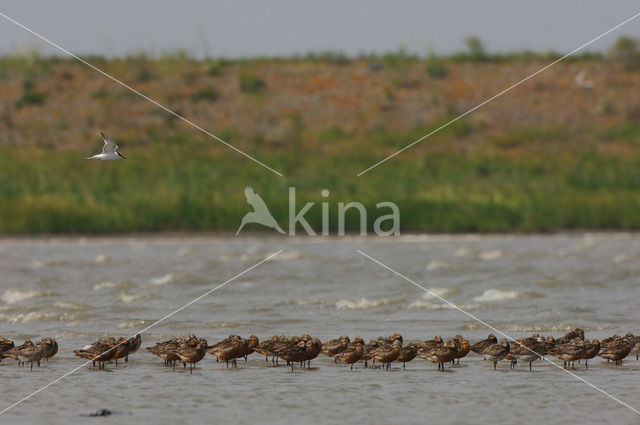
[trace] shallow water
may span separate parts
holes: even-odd
[[[32,372],[7,359],[0,363],[0,410],[83,363],[71,351],[104,335],[131,335],[280,249],[280,254],[143,334],[143,348],[173,335],[198,334],[212,343],[234,333],[265,338],[275,334],[298,335],[306,332],[324,341],[345,334],[370,338],[399,331],[407,339],[429,339],[438,333],[446,338],[460,333],[473,341],[485,337],[491,330],[357,253],[357,248],[515,338],[536,332],[558,336],[580,325],[589,338],[604,338],[614,333],[639,332],[638,289],[640,265],[640,235],[599,233],[532,236],[405,236],[393,239],[355,238],[332,239],[230,238],[0,239],[0,334],[20,343],[27,338],[55,337],[61,348],[57,356]],[[519,417],[552,423],[638,423],[638,415],[549,363],[536,362],[532,373],[524,365],[513,371],[505,361],[494,371],[492,365],[473,355],[439,373],[433,364],[417,359],[407,364],[406,372],[396,363],[392,371],[358,367],[352,371],[321,355],[307,371],[273,366],[255,353],[236,370],[227,369],[208,354],[193,372],[166,369],[162,361],[141,349],[124,365],[107,364],[106,372],[84,367],[1,416],[0,423],[75,423],[88,420],[84,416],[106,407],[114,415],[93,420],[108,424],[134,420],[137,424],[192,423],[272,423],[308,421],[314,423],[476,423],[509,424]],[[639,410],[640,363],[629,357],[620,368],[596,357],[588,370],[578,364],[574,373]]]

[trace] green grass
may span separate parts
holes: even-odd
[[[449,150],[401,155],[360,177],[354,175],[379,160],[387,149],[377,148],[364,149],[364,141],[350,139],[341,150],[331,154],[321,154],[317,147],[295,152],[285,149],[277,151],[255,147],[249,152],[286,176],[279,177],[235,154],[214,144],[191,143],[188,134],[178,144],[166,139],[150,147],[128,145],[126,161],[94,162],[84,160],[82,153],[37,149],[4,148],[0,160],[0,233],[106,233],[110,232],[235,230],[241,218],[249,209],[243,194],[244,186],[251,185],[261,195],[283,227],[287,227],[289,186],[297,186],[297,206],[301,206],[308,201],[317,203],[306,216],[314,229],[321,229],[321,189],[330,189],[330,223],[334,233],[337,228],[337,202],[361,201],[367,208],[370,233],[374,221],[382,212],[377,212],[375,204],[382,201],[395,201],[401,210],[401,231],[462,232],[549,231],[565,229],[640,229],[640,154],[619,155],[590,148],[577,152],[568,148],[551,155],[538,149],[526,149],[515,156],[512,152],[489,148],[473,155]],[[358,232],[359,223],[357,214],[347,214],[347,230]],[[522,131],[524,140],[529,140],[532,130]],[[261,226],[249,225],[247,230],[262,231]],[[393,139],[407,140],[404,134]]]

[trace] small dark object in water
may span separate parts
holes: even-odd
[[[89,414],[89,417],[104,417],[109,416],[113,413],[110,410],[106,409],[101,409],[97,411],[97,412]]]

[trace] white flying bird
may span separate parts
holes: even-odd
[[[104,145],[101,154],[97,154],[87,158],[87,159],[106,160],[116,160],[120,158],[127,159],[123,155],[117,152],[118,147],[114,141],[110,139],[101,131],[100,132],[104,141]]]

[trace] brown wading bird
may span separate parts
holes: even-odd
[[[300,341],[292,344],[284,344],[277,348],[274,352],[277,356],[286,361],[291,367],[291,371],[294,372],[294,364],[297,362],[301,362],[305,355],[307,351],[307,345],[304,341]]]
[[[301,343],[306,347],[306,343],[299,338],[301,337],[295,336],[288,338],[285,336],[279,336],[278,342],[275,345],[272,351],[275,357],[275,361],[276,367],[278,364],[278,358],[284,358],[278,354],[288,352]],[[284,359],[287,361],[287,365],[289,366],[289,360]],[[295,361],[301,361],[300,359]]]
[[[141,344],[141,335],[137,334],[133,337],[129,338],[129,352],[125,357],[125,364],[126,362],[127,364],[129,355],[133,354],[134,353],[140,348]]]
[[[188,363],[190,366],[190,372],[191,374],[196,363],[200,361],[205,356],[207,347],[208,347],[205,339],[201,338],[198,340],[194,339],[190,339],[188,343],[184,343],[179,346],[174,352],[179,358],[183,362],[184,368]]]
[[[131,342],[128,338],[121,337],[114,341],[112,337],[111,344],[116,350],[112,360],[115,360],[116,367],[118,363],[118,359],[127,357],[130,352]]]
[[[485,348],[498,342],[496,337],[492,334],[489,334],[487,338],[483,340],[481,340],[475,343],[470,346],[470,350],[477,354],[482,354],[482,352]]]
[[[113,346],[100,340],[88,345],[85,345],[82,349],[78,350],[74,350],[74,354],[77,356],[86,358],[92,361],[95,368],[95,363],[98,362],[98,368],[104,370],[104,363],[110,360],[114,357],[116,350]]]
[[[453,339],[456,346],[456,352],[452,363],[456,358],[459,365],[460,358],[464,358],[470,351],[470,344],[469,340],[465,339],[465,338],[458,334]]]
[[[172,366],[175,370],[176,362],[181,359],[175,352],[180,345],[185,344],[193,340],[197,341],[195,334],[191,334],[185,339],[174,337],[170,340],[158,343],[156,343],[154,347],[145,347],[148,351],[164,360],[166,366]]]
[[[399,339],[395,339],[392,344],[381,345],[377,348],[373,349],[370,354],[372,355],[374,360],[382,364],[384,369],[389,370],[391,367],[391,363],[396,360],[399,356],[402,348],[402,344]]]
[[[379,345],[377,341],[372,339],[363,348],[363,355],[360,360],[364,360],[364,367],[367,368],[368,366],[368,361],[373,359],[372,352],[375,349],[379,347]]]
[[[44,360],[46,361],[57,354],[58,350],[58,344],[56,340],[52,338],[48,337],[41,339],[41,343],[44,347]]]
[[[606,358],[608,361],[613,360],[616,365],[621,365],[623,359],[629,355],[635,345],[635,338],[631,333],[627,333],[623,338],[617,335],[606,339],[601,342],[601,348],[598,355],[601,357]]]
[[[321,352],[329,357],[333,357],[337,354],[347,349],[350,342],[348,335],[344,335],[336,339],[328,342],[322,345]]]
[[[521,338],[516,342],[510,342],[509,344],[510,350],[505,359],[511,360],[511,368],[514,368],[518,361],[529,363],[530,372],[532,369],[532,362],[538,359],[546,353],[546,343],[543,337],[538,336],[536,337],[531,337]]]
[[[335,355],[334,358],[338,361],[351,365],[351,370],[353,370],[353,364],[360,360],[364,352],[363,344],[356,343],[355,345],[349,347],[345,350]]]
[[[563,344],[556,344],[554,348],[550,352],[553,356],[559,359],[563,360],[563,367],[568,367],[570,363],[573,370],[575,360],[582,359],[586,351],[586,347],[584,341],[577,337],[567,343]]]
[[[560,345],[569,343],[577,338],[578,339],[583,340],[585,339],[585,335],[583,330],[579,328],[577,328],[574,330],[569,332],[563,336],[556,339],[556,344]]]
[[[214,347],[209,349],[208,352],[216,357],[218,360],[225,361],[227,368],[229,365],[229,361],[231,361],[233,366],[237,367],[236,359],[244,356],[249,349],[247,341],[238,336],[234,336],[232,335],[224,341],[217,343]]]
[[[429,348],[418,351],[418,356],[425,359],[438,364],[438,370],[444,370],[444,364],[450,362],[455,358],[456,350],[456,346],[454,340],[448,340],[445,344],[441,345],[433,345]]]
[[[0,336],[0,362],[2,359],[2,353],[3,353],[13,348],[14,348],[15,345],[13,341],[4,337]]]
[[[600,343],[598,339],[594,339],[591,343],[588,339],[584,341],[585,345],[585,352],[582,357],[585,361],[585,368],[588,369],[588,360],[595,357],[599,353],[600,349]]]
[[[257,336],[252,334],[248,340],[247,341],[247,347],[242,357],[244,357],[245,361],[248,361],[248,355],[252,354],[254,352],[254,348],[258,346],[259,342],[259,340]]]
[[[174,352],[182,342],[183,340],[179,338],[175,337],[171,340],[161,342],[152,347],[146,347],[147,350],[153,354],[163,359],[165,363],[165,366],[173,366],[175,369],[175,363],[179,358]]]
[[[310,367],[310,361],[316,358],[320,353],[322,348],[322,344],[319,339],[314,337],[310,339],[306,338],[307,348],[306,353],[303,357],[302,361],[302,365],[304,368],[304,362],[307,362],[307,367]]]
[[[409,343],[408,345],[402,347],[400,354],[396,360],[403,363],[403,370],[406,369],[406,362],[410,362],[412,360],[417,356],[418,350],[417,345],[413,343]]]
[[[268,362],[269,355],[270,356],[274,357],[273,350],[279,341],[279,337],[275,335],[269,339],[265,341],[260,342],[260,343],[252,349],[259,354],[265,355],[265,361]]]
[[[31,371],[33,368],[33,362],[40,366],[40,360],[44,358],[45,346],[40,342],[34,345],[31,340],[26,340],[24,344],[20,346],[14,347],[0,354],[4,358],[12,358],[18,361],[18,365],[24,366],[26,362],[30,363]]]
[[[502,360],[505,359],[510,350],[510,344],[504,339],[499,342],[487,345],[482,348],[479,353],[483,356],[484,359],[493,362],[494,370],[498,369],[497,368],[497,363]]]

